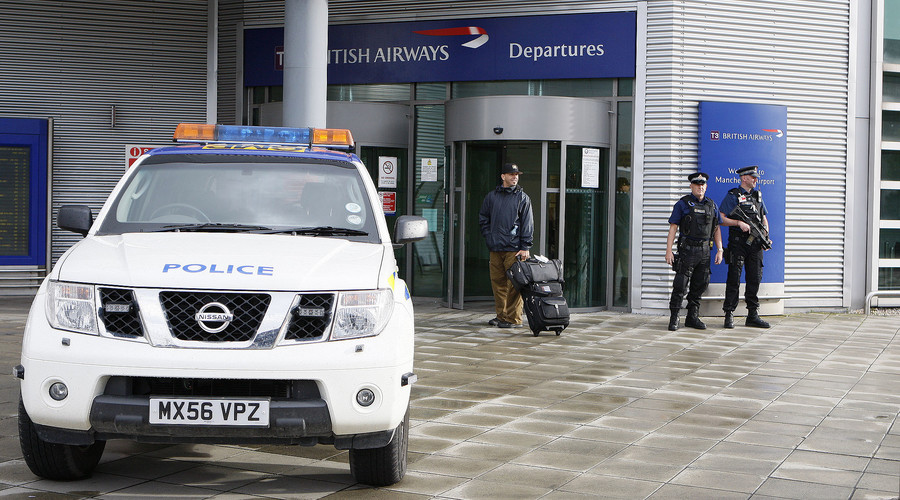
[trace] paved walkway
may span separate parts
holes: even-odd
[[[144,445],[121,441],[109,442],[100,466],[89,480],[53,483],[33,476],[22,461],[16,431],[17,382],[12,376],[0,377],[0,498],[102,498],[106,499],[167,498],[382,498],[399,499],[452,498],[527,499],[531,498],[816,499],[898,498],[900,491],[900,321],[897,317],[815,313],[770,317],[771,329],[721,329],[721,318],[709,321],[711,329],[666,331],[667,317],[603,312],[577,315],[561,337],[546,332],[535,339],[527,329],[503,330],[485,324],[493,315],[484,307],[460,312],[420,303],[417,308],[416,384],[413,391],[409,472],[401,484],[377,490],[352,483],[346,453],[327,447]],[[7,374],[18,361],[26,301],[0,297],[0,365]]]

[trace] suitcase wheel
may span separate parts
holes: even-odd
[[[538,331],[533,331],[533,335],[534,337],[538,337],[540,332]]]
[[[556,330],[556,336],[560,336],[562,331],[563,330]]]

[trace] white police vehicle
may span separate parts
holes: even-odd
[[[19,434],[25,461],[37,476],[63,480],[88,476],[100,459],[106,440],[122,438],[146,442],[329,444],[348,450],[351,471],[359,483],[389,485],[402,479],[406,466],[410,387],[413,382],[413,310],[407,285],[397,276],[394,250],[375,187],[357,156],[323,147],[352,146],[350,131],[181,124],[174,137],[194,144],[156,149],[141,157],[119,182],[94,221],[88,206],[63,206],[58,213],[58,226],[85,235],[60,258],[36,295],[26,326],[21,361],[14,374],[20,379]],[[404,216],[397,219],[393,240],[397,245],[424,238],[428,225],[422,217]]]

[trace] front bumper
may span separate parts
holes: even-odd
[[[128,397],[103,395],[95,398],[90,415],[92,428],[86,432],[40,425],[34,425],[43,441],[74,445],[90,445],[97,440],[124,439],[150,443],[268,444],[291,445],[301,445],[330,444],[339,449],[361,449],[382,447],[388,444],[393,436],[393,430],[351,435],[335,436],[331,431],[331,422],[326,404],[322,399],[303,401],[274,401],[270,403],[270,426],[265,428],[210,426],[154,425],[148,423],[149,397]]]
[[[47,441],[71,443],[95,439],[126,438],[141,441],[227,443],[273,443],[296,444],[334,443],[337,447],[371,447],[360,443],[384,440],[401,422],[408,407],[413,360],[413,324],[411,307],[395,307],[391,319],[381,335],[351,340],[305,343],[261,349],[234,349],[161,347],[142,342],[55,330],[47,323],[43,308],[44,298],[39,294],[28,320],[22,351],[21,392],[26,411],[40,432],[57,437]],[[184,394],[110,390],[111,380],[161,379],[211,381],[230,380],[257,382],[285,381],[312,385],[316,390],[272,397],[269,427],[257,428],[218,426],[173,426],[149,424],[149,396],[178,397]],[[59,381],[68,387],[68,396],[60,402],[50,398],[49,387]],[[375,395],[375,404],[363,408],[355,398],[361,389],[370,389]],[[207,394],[227,398],[229,394]]]

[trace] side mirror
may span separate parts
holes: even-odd
[[[426,218],[419,216],[404,215],[398,217],[395,223],[394,240],[395,246],[421,240],[427,236],[428,232],[428,224]]]
[[[62,229],[74,232],[86,236],[93,222],[91,210],[88,206],[80,205],[62,205],[57,216],[57,226]]]

